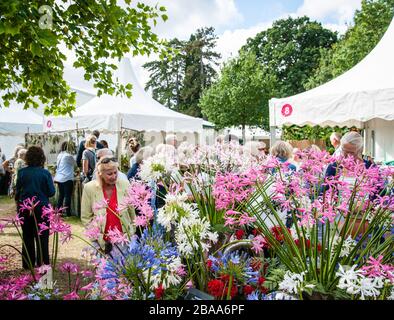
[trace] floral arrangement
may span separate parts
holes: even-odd
[[[139,173],[140,181],[131,181],[127,196],[116,212],[124,225],[128,222],[123,218],[131,207],[137,212],[132,227],[125,227],[126,233],[111,229],[107,235],[112,245],[111,253],[107,253],[92,243],[103,237],[105,217],[96,215],[85,233],[91,258],[92,274],[82,278],[78,269],[71,265],[60,267],[74,277],[74,284],[70,281],[65,294],[53,285],[50,289],[37,286],[40,278],[32,275],[22,278],[3,281],[0,286],[0,297],[7,299],[47,299],[183,299],[191,286],[218,299],[273,300],[316,299],[393,299],[394,277],[393,254],[394,168],[373,166],[368,168],[351,158],[334,158],[325,152],[300,152],[298,156],[302,161],[297,172],[274,157],[254,158],[236,144],[199,147],[191,152],[179,151],[179,158],[169,159],[159,154],[145,160]],[[41,229],[49,228],[53,234],[59,234],[62,241],[67,241],[72,237],[70,229],[58,219],[58,211],[48,207],[44,213],[51,221],[49,225],[39,225]],[[335,176],[326,177],[326,167],[335,165]],[[159,209],[154,206],[153,196],[160,197],[164,204]],[[23,221],[18,217],[8,222],[18,227]],[[96,210],[108,207],[106,202],[95,205]],[[34,201],[25,205],[31,209]],[[56,269],[56,263],[52,260],[52,268]],[[158,185],[164,191],[157,193]],[[82,285],[82,279],[91,281]]]

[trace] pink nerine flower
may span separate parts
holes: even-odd
[[[35,208],[40,202],[41,201],[36,201],[36,196],[31,197],[33,198],[28,198],[23,201],[22,204],[19,205],[19,210],[20,212],[24,211],[28,211],[31,213],[33,212]]]
[[[68,242],[71,238],[71,225],[65,223],[61,217],[62,211],[63,213],[64,208],[53,208],[50,204],[46,207],[43,207],[42,212],[42,217],[47,218],[47,222],[41,223],[39,225],[39,230],[40,228],[39,235],[44,231],[49,229],[50,236],[51,235],[58,232],[61,236],[62,243]]]
[[[220,173],[216,176],[213,190],[213,194],[215,198],[215,202],[217,210],[226,209],[230,209],[234,208],[235,204],[240,202],[248,198],[250,194],[254,191],[253,187],[256,181],[255,180],[256,175],[251,171],[245,174],[238,174],[230,172],[223,174]],[[250,173],[250,177],[248,174]]]
[[[92,282],[82,287],[81,288],[80,290],[83,291],[90,291],[92,290],[94,286],[94,282]]]
[[[4,270],[6,268],[2,265],[6,262],[7,262],[7,257],[1,256],[0,257],[0,271]]]
[[[103,209],[106,209],[108,207],[109,201],[108,201],[105,199],[102,200],[98,202],[94,203],[92,209],[94,213],[95,211],[95,213]]]
[[[258,254],[262,251],[265,246],[267,246],[268,243],[267,242],[261,235],[257,235],[252,241],[252,250],[253,250]]]
[[[41,275],[43,275],[47,273],[51,268],[51,266],[49,265],[44,265],[40,266],[38,269],[37,267],[37,272]]]
[[[150,221],[153,219],[154,215],[153,210],[150,204],[150,201],[152,197],[152,191],[147,187],[145,183],[141,181],[137,181],[133,180],[128,190],[128,193],[123,202],[121,206],[126,209],[130,207],[137,209],[137,214],[134,221],[134,225],[138,227],[144,227],[148,226]]]
[[[181,276],[182,277],[186,275],[187,273],[185,270],[185,268],[182,264],[176,271],[177,275]]]
[[[188,289],[195,287],[194,286],[192,281],[190,280],[186,283],[185,287]]]
[[[124,199],[124,200],[123,204],[127,206],[131,206],[139,209],[147,204],[150,200],[152,196],[152,193],[150,189],[141,181],[137,181],[133,180],[135,181],[131,181],[130,187],[129,187],[127,196]]]
[[[362,273],[366,276],[371,277],[380,277],[380,276],[388,279],[392,282],[394,282],[394,266],[389,264],[385,265],[386,264],[382,264],[383,256],[384,255],[381,255],[376,259],[371,256],[367,262],[367,264],[361,268]]]
[[[114,229],[110,229],[107,233],[107,235],[112,243],[114,244],[118,244],[123,245],[127,244],[130,242],[126,235],[122,232],[116,228]]]
[[[239,220],[239,224],[240,226],[247,225],[256,221],[256,218],[254,217],[250,217],[247,213],[243,213],[240,217]]]
[[[60,267],[60,269],[61,271],[67,273],[65,272],[74,273],[78,273],[79,269],[78,265],[68,262],[64,262]]]
[[[134,220],[134,225],[137,227],[143,227],[143,228],[147,226],[149,223],[149,222],[144,215],[137,215]]]
[[[64,300],[79,300],[80,298],[78,294],[74,291],[64,296],[63,297]]]
[[[249,216],[249,214],[245,212],[241,213],[233,210],[228,210],[225,214],[225,226],[229,225],[233,225],[235,226],[237,225],[242,226],[247,225],[256,221],[256,218]]]

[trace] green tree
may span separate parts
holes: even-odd
[[[139,2],[136,6],[130,6],[131,0],[125,0],[126,6],[118,6],[116,1],[96,0],[78,0],[74,1],[60,0],[35,1],[27,0],[2,0],[0,5],[0,88],[2,104],[7,107],[12,100],[23,103],[25,108],[37,107],[40,101],[45,107],[45,114],[68,114],[75,108],[75,96],[63,78],[65,56],[63,47],[74,51],[76,58],[74,67],[81,67],[85,69],[84,79],[94,81],[99,96],[103,93],[131,95],[131,85],[121,85],[113,77],[112,72],[117,66],[107,63],[106,58],[119,59],[127,52],[136,55],[154,52],[166,53],[164,45],[151,30],[151,23],[156,24],[158,18],[167,20],[164,7],[152,7]]]
[[[363,59],[378,43],[386,31],[394,15],[394,0],[363,0],[361,10],[356,11],[353,24],[339,41],[338,43],[334,44],[332,48],[323,49],[319,65],[306,84],[306,88],[310,89],[329,81],[350,69]]]
[[[245,142],[245,126],[257,126],[267,129],[269,125],[268,120],[268,99],[275,94],[274,89],[277,85],[275,75],[270,74],[266,67],[257,62],[256,57],[253,52],[244,52],[238,57],[231,60],[222,68],[220,78],[209,87],[203,94],[200,100],[200,106],[203,114],[220,129],[225,127],[238,126],[242,126],[243,132],[243,139]]]
[[[174,39],[169,42],[169,46],[178,53],[174,57],[157,60],[147,63],[143,66],[150,72],[150,79],[146,86],[146,89],[151,89],[153,97],[158,101],[175,110],[183,113],[198,117],[202,116],[201,110],[198,104],[199,100],[204,89],[208,88],[211,84],[216,75],[215,67],[219,64],[217,61],[221,55],[215,52],[216,38],[213,27],[199,29],[191,35],[189,41],[181,41]]]
[[[270,73],[275,74],[278,81],[278,95],[282,97],[297,94],[304,91],[304,85],[318,65],[321,54],[321,48],[330,48],[337,40],[337,34],[329,30],[322,27],[321,23],[310,21],[309,17],[290,18],[275,21],[271,28],[259,33],[253,38],[248,39],[246,45],[240,50],[254,52],[259,62],[268,69]]]
[[[202,115],[199,105],[200,98],[203,91],[210,86],[216,74],[214,67],[218,65],[217,60],[221,57],[219,53],[215,52],[215,49],[217,37],[214,28],[206,28],[198,29],[195,34],[192,34],[185,48],[185,72],[183,86],[181,92],[181,103],[177,109],[182,112],[192,116],[201,117]]]
[[[142,66],[150,73],[150,78],[145,87],[145,90],[152,89],[152,95],[154,99],[172,109],[177,108],[181,102],[181,94],[184,78],[185,61],[184,52],[185,42],[179,40],[175,38],[168,43],[168,46],[176,53],[171,56],[166,56],[162,59],[146,63]]]

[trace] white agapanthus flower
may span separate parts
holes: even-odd
[[[349,294],[356,294],[358,291],[358,278],[362,275],[360,270],[356,270],[354,269],[358,266],[356,265],[351,266],[353,267],[339,265],[339,269],[336,274],[339,278],[339,282],[337,286],[337,287],[341,289],[345,289]]]
[[[383,288],[384,284],[384,279],[381,277],[375,277],[373,278],[362,276],[359,279],[359,293],[361,300],[365,300],[366,297],[372,297],[376,299],[380,295],[380,291],[379,289]]]
[[[301,274],[294,273],[287,271],[282,281],[279,285],[279,289],[285,291],[289,293],[297,294],[301,291],[306,288],[314,288],[314,285],[310,284],[305,284],[304,279],[305,272],[299,273]]]
[[[336,274],[339,278],[338,288],[346,290],[347,294],[358,295],[363,300],[367,297],[372,297],[376,299],[380,294],[380,289],[382,289],[384,285],[384,277],[367,277],[362,274],[361,270],[354,270],[358,265],[353,265],[352,267],[339,265],[339,269]]]
[[[171,174],[171,173],[174,168],[175,160],[171,157],[167,157],[163,154],[159,153],[154,155],[151,157],[145,160],[141,166],[139,174],[140,177],[143,181],[148,182],[152,180],[157,181],[162,178]]]
[[[203,251],[208,251],[210,248],[212,243],[216,243],[218,239],[218,233],[210,231],[210,224],[205,218],[201,218],[197,215],[192,215],[188,217],[182,217],[179,223],[175,232],[175,239],[178,246],[178,250],[181,255],[186,257],[192,254],[201,247]]]
[[[192,215],[199,215],[195,204],[185,203],[188,197],[187,193],[181,193],[179,194],[167,194],[165,198],[165,205],[158,210],[157,221],[160,224],[165,227],[167,231],[170,231],[172,225],[176,225],[182,217],[188,217]]]
[[[356,246],[357,242],[350,236],[348,236],[348,238],[343,242],[341,250],[339,257],[344,257],[348,256],[355,246]],[[333,247],[332,245],[333,251],[335,251],[337,247],[340,243],[342,238],[340,236],[336,235],[335,236],[333,240]]]
[[[152,290],[162,285],[163,289],[166,289],[172,286],[175,286],[182,282],[182,277],[178,274],[178,270],[183,267],[180,257],[171,257],[171,261],[167,264],[165,269],[161,270],[161,272],[154,273],[152,272],[149,273],[149,270],[144,270],[143,274],[145,279],[149,279],[151,282],[151,288]]]
[[[387,297],[388,300],[394,300],[394,287],[392,287],[390,296]]]

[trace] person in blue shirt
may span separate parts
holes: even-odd
[[[127,176],[128,180],[133,179],[140,180],[138,173],[141,165],[145,159],[147,159],[152,156],[154,152],[152,148],[149,145],[138,150],[136,154],[135,155],[135,159],[133,165],[132,165],[127,173]]]
[[[287,164],[289,169],[294,172],[296,171],[296,167],[294,164],[290,163],[293,153],[293,148],[290,143],[289,143],[285,141],[277,141],[271,148],[270,154],[275,157],[279,160],[279,162]]]
[[[277,158],[279,162],[287,165],[289,170],[288,174],[291,175],[297,170],[295,165],[289,162],[293,155],[293,148],[291,144],[285,141],[277,141],[271,148],[270,152],[272,156]],[[291,212],[287,212],[286,221],[286,227],[290,228],[293,222],[292,216]],[[277,169],[273,169],[271,174],[275,174],[276,170]]]
[[[22,235],[24,244],[22,247],[22,264],[24,269],[28,269],[50,263],[49,258],[49,230],[47,229],[38,234],[38,224],[43,223],[48,224],[47,217],[42,217],[42,209],[49,204],[49,198],[55,195],[55,189],[52,177],[49,171],[43,168],[46,160],[43,149],[37,146],[32,146],[28,148],[25,157],[26,167],[19,170],[17,178],[16,187],[15,198],[20,215],[23,219],[22,230]],[[29,210],[21,208],[23,201],[27,199],[32,199],[34,197],[37,204],[32,212]]]
[[[363,159],[362,155],[363,145],[363,137],[359,133],[354,131],[350,131],[343,136],[341,140],[341,143],[339,148],[341,156],[345,157],[345,158],[349,156],[353,157],[355,161],[363,161],[366,169],[370,168],[373,165],[371,161]],[[326,178],[333,177],[337,175],[338,166],[337,162],[332,162],[334,163],[329,164],[326,171],[325,176]]]
[[[76,166],[76,162],[72,155],[68,151],[68,142],[64,141],[61,145],[61,151],[57,158],[56,170],[56,174],[54,180],[58,184],[59,194],[57,204],[57,208],[61,208],[65,203],[65,216],[71,217],[71,202],[74,183],[74,169]]]

